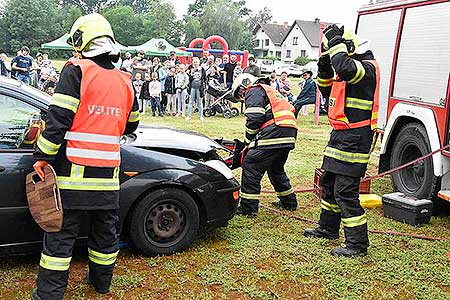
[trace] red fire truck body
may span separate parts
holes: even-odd
[[[381,68],[379,128],[383,135],[380,153],[380,171],[384,171],[411,161],[449,144],[450,74],[450,0],[402,0],[400,1],[382,1],[362,7],[359,12],[357,30],[358,36],[371,40],[371,46]],[[420,198],[439,198],[450,201],[450,151],[442,151],[431,158],[394,173],[391,177],[394,188],[398,191]]]

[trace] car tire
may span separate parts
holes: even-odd
[[[439,186],[439,177],[434,175],[433,161],[431,157],[423,161],[393,173],[391,179],[394,189],[407,195],[422,199],[434,199]],[[431,148],[426,130],[422,124],[414,122],[406,125],[400,130],[395,140],[391,155],[391,168],[405,164],[431,152]]]
[[[233,117],[235,117],[239,116],[239,112],[240,113],[238,108],[234,107],[231,108],[231,113]]]
[[[152,192],[145,196],[133,209],[130,217],[129,236],[134,246],[145,255],[153,256],[156,255],[168,255],[182,251],[191,246],[198,232],[200,220],[199,214],[199,210],[193,198],[187,193],[181,190],[174,188],[164,188]]]

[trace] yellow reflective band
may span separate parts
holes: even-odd
[[[266,111],[265,108],[257,107],[250,107],[245,110],[244,114],[251,114],[253,113],[258,114],[265,114]]]
[[[267,106],[266,104],[265,110],[266,112],[272,109],[271,108],[270,102]]]
[[[357,71],[353,79],[347,82],[350,84],[356,84],[360,82],[364,77],[366,73],[364,67],[361,62],[354,60],[354,62],[356,65]]]
[[[37,142],[37,147],[43,152],[48,155],[56,155],[61,145],[62,144],[56,144],[51,142],[47,139],[40,135]]]
[[[57,271],[66,271],[69,269],[71,260],[72,257],[62,258],[49,256],[42,253],[41,252],[40,266],[48,270]]]
[[[278,125],[292,125],[296,126],[297,124],[295,120],[280,120],[282,121],[278,121],[277,124]]]
[[[333,46],[335,47],[330,48],[328,52],[331,57],[332,57],[339,53],[348,53],[346,44],[341,43],[340,44]]]
[[[333,85],[333,78],[327,79],[323,79],[318,77],[317,80],[318,85],[321,87],[329,87]]]
[[[253,134],[257,134],[259,131],[259,129],[256,129],[254,130],[247,127],[246,126],[246,130],[245,128],[246,133],[253,135]]]
[[[360,163],[364,164],[368,163],[370,155],[371,154],[347,152],[330,147],[326,147],[324,154],[325,156],[333,158],[339,160],[352,163]]]
[[[93,191],[114,191],[120,189],[119,178],[77,178],[71,177],[57,176],[57,180],[59,189],[66,190],[83,190],[88,191],[86,190]]]
[[[70,176],[73,178],[83,178],[85,169],[85,166],[75,165],[77,164],[72,164],[71,168],[71,172]]]
[[[355,217],[347,218],[342,218],[342,222],[343,226],[348,227],[355,227],[363,225],[367,223],[367,215],[364,213],[363,215]]]
[[[292,111],[288,110],[281,110],[283,111],[278,111],[273,113],[275,118],[277,118],[285,116],[290,116],[294,117],[294,113]]]
[[[260,146],[277,145],[280,144],[295,144],[296,140],[294,137],[289,137],[285,138],[275,138],[271,139],[259,140],[257,141],[257,145]],[[249,146],[249,148],[255,147],[255,142],[251,142]]]
[[[119,251],[119,250],[113,253],[107,254],[98,252],[88,248],[88,252],[89,260],[97,264],[108,266],[106,265],[111,265],[116,262]]]
[[[73,111],[75,114],[77,111],[80,100],[70,96],[62,94],[56,93],[55,93],[52,98],[50,102],[50,105],[54,105],[60,107]]]
[[[251,194],[245,193],[241,191],[240,194],[241,198],[247,199],[250,200],[259,200],[260,194]]]
[[[336,213],[340,213],[341,211],[340,207],[336,204],[333,204],[329,203],[322,199],[321,202],[321,207],[322,209]]]
[[[139,111],[132,111],[129,116],[128,118],[128,122],[136,122],[140,120],[140,115]]]
[[[370,111],[372,110],[373,102],[369,100],[360,99],[356,98],[347,97],[346,100],[345,107],[363,110],[367,110]]]
[[[278,195],[276,196],[283,197],[293,194],[295,192],[294,188],[291,187],[290,189],[285,191],[275,193]]]
[[[248,144],[252,143],[251,142],[251,140],[249,140],[245,135],[244,140],[244,142]]]

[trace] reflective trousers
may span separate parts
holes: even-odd
[[[344,227],[345,241],[346,246],[355,249],[367,249],[369,245],[367,221],[365,210],[361,207],[359,199],[359,192],[360,178],[343,175],[325,171],[321,178],[322,194],[321,206],[320,227],[332,233],[339,233],[340,222],[342,221]]]
[[[259,201],[261,186],[261,181],[264,174],[267,171],[269,179],[275,190],[283,206],[293,208],[297,208],[297,199],[284,168],[286,162],[290,151],[288,148],[282,148],[280,149],[250,149],[246,155],[243,162],[242,169],[241,198],[240,205],[245,212],[258,212],[259,206]]]
[[[119,219],[117,210],[94,210],[90,211],[72,210],[64,210],[64,216],[62,230],[56,233],[45,233],[43,243],[43,249],[41,256],[37,281],[37,286],[38,296],[43,300],[62,300],[67,287],[70,263],[74,244],[79,232],[81,222],[85,221],[87,215],[90,227],[88,242],[89,262],[89,276],[91,284],[98,290],[103,291],[108,291],[110,286],[114,267],[118,252],[118,239],[117,228]]]

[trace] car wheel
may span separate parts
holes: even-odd
[[[231,109],[231,113],[233,117],[235,117],[239,115],[239,109],[234,107],[232,108]]]
[[[421,162],[416,163],[408,167],[393,173],[391,177],[394,189],[407,195],[422,199],[432,199],[438,189],[439,183],[439,177],[434,176],[433,161],[431,157]],[[425,127],[418,123],[409,123],[401,129],[394,143],[391,155],[391,168],[405,164],[431,152],[428,136]]]
[[[232,113],[231,110],[227,109],[228,110],[224,110],[223,115],[224,118],[228,119],[232,117]]]
[[[164,188],[150,193],[141,201],[136,205],[131,214],[129,231],[130,239],[137,249],[146,255],[167,255],[182,251],[191,245],[198,231],[200,221],[198,208],[195,202],[191,196],[185,192],[174,188]]]

